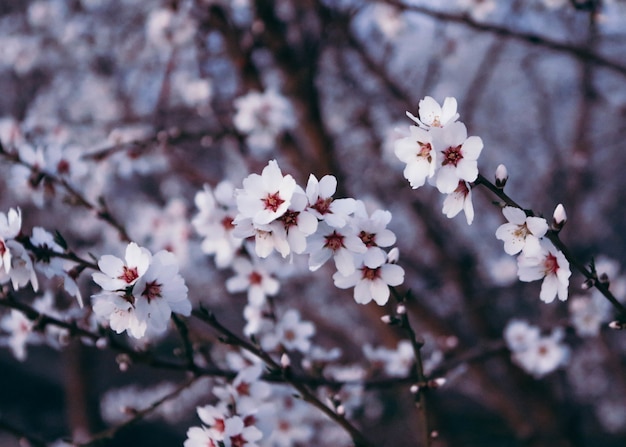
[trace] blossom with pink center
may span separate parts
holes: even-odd
[[[367,211],[364,202],[357,200],[355,213],[351,223],[354,231],[368,249],[363,256],[363,261],[366,266],[378,266],[385,262],[387,256],[385,252],[381,247],[389,247],[396,242],[396,236],[392,231],[386,228],[391,220],[392,216],[389,211],[377,209],[370,216]]]
[[[531,325],[525,321],[516,319],[509,322],[505,328],[504,333],[504,339],[508,348],[512,351],[518,351],[525,350],[536,342],[540,336],[540,332],[539,328]]]
[[[316,271],[332,257],[334,259],[336,268],[344,275],[348,275],[354,272],[356,268],[357,256],[360,256],[367,252],[367,247],[355,232],[354,228],[347,226],[340,229],[332,227],[321,221],[316,232],[309,237],[307,251],[310,255],[309,260],[309,267],[311,271]]]
[[[145,248],[138,246],[136,243],[132,242],[126,247],[124,260],[111,255],[105,255],[101,256],[98,262],[99,271],[92,274],[93,279],[103,290],[112,291],[122,290],[135,284],[136,282],[147,270],[151,261],[151,253]]]
[[[262,93],[251,92],[234,100],[236,114],[232,120],[237,130],[247,135],[246,141],[254,153],[264,153],[270,151],[275,145],[276,139],[281,133],[294,127],[296,122],[293,109],[289,101],[279,93],[274,90],[268,90]]]
[[[449,124],[454,122],[459,118],[459,114],[457,112],[457,102],[455,98],[451,97],[446,97],[442,106],[434,98],[427,96],[419,101],[419,118],[416,117],[409,112],[406,112],[407,116],[415,122],[421,127],[426,129],[434,127],[444,127]]]
[[[256,441],[260,440],[263,436],[262,432],[256,427],[252,425],[246,426],[244,419],[237,415],[228,418],[225,422],[224,436],[223,443],[224,447],[258,447]]]
[[[431,180],[436,186],[440,192],[447,194],[452,193],[457,187],[460,180],[472,183],[478,176],[477,160],[483,148],[483,143],[481,138],[476,136],[467,137],[467,131],[465,125],[459,122],[455,122],[433,133],[433,148],[441,155],[438,155],[438,169],[435,175]]]
[[[224,268],[230,265],[236,253],[240,248],[244,239],[236,236],[233,231],[235,227],[233,222],[237,214],[233,185],[226,181],[222,181],[213,189],[206,184],[203,190],[196,193],[195,202],[199,212],[192,220],[192,224],[198,234],[204,238],[201,247],[203,252],[210,255],[215,255],[215,261],[218,268]]]
[[[362,304],[366,304],[373,300],[379,305],[387,304],[390,294],[389,286],[397,286],[403,283],[404,279],[404,270],[396,264],[382,263],[381,265],[373,267],[369,267],[364,264],[349,275],[345,275],[340,272],[336,272],[333,276],[335,286],[341,289],[346,289],[354,286],[354,298],[357,303]]]
[[[318,225],[318,221],[315,215],[307,208],[308,202],[307,197],[302,189],[298,186],[292,197],[291,205],[287,211],[276,221],[271,224],[272,231],[276,237],[282,240],[287,240],[289,251],[297,254],[301,254],[306,250],[307,242],[307,237],[314,233],[317,229]],[[285,257],[285,253],[281,253]]]
[[[471,226],[474,216],[474,210],[472,202],[471,187],[467,182],[460,180],[457,187],[452,193],[447,195],[444,201],[442,212],[449,218],[455,217],[462,209],[464,211],[467,223]]]
[[[332,196],[336,193],[337,181],[333,175],[327,175],[318,180],[312,173],[307,181],[306,194],[309,204],[308,210],[319,219],[323,221],[331,227],[340,228],[344,227],[348,222],[355,209],[355,200],[351,198],[335,199]]]
[[[191,304],[187,296],[188,289],[179,273],[178,261],[172,253],[162,250],[153,255],[146,249],[131,243],[127,248],[126,263],[113,256],[106,255],[100,258],[99,267],[104,268],[105,273],[97,272],[93,274],[94,280],[104,289],[102,293],[92,296],[94,313],[102,320],[106,320],[112,329],[119,333],[126,331],[135,338],[142,338],[148,333],[154,334],[164,332],[172,312],[187,316],[191,314]]]
[[[412,188],[415,189],[423,185],[427,179],[434,176],[437,166],[438,153],[433,149],[432,142],[432,134],[426,130],[416,126],[411,126],[409,136],[396,140],[394,147],[394,151],[398,159],[406,164],[403,175],[409,182]]]
[[[251,173],[243,182],[243,189],[236,190],[236,202],[239,213],[234,220],[235,225],[244,218],[251,218],[254,225],[266,225],[282,216],[289,208],[292,196],[296,187],[296,182],[291,175],[283,176],[276,160],[271,160],[263,170],[261,175]]]
[[[502,212],[508,222],[500,226],[496,231],[496,238],[500,240],[504,241],[504,249],[507,254],[514,255],[522,251],[527,255],[532,256],[540,251],[540,240],[546,233],[548,229],[548,224],[546,220],[542,218],[531,216],[527,216],[523,210],[515,207],[508,206],[503,208]]]
[[[517,365],[536,378],[540,378],[555,370],[566,363],[569,357],[570,352],[569,347],[562,342],[565,333],[560,329],[555,329],[550,335],[537,337],[528,345],[522,349],[512,351],[512,359]]]
[[[267,296],[273,296],[277,294],[280,288],[280,282],[272,276],[271,272],[267,268],[268,264],[263,264],[257,260],[251,261],[245,258],[239,257],[233,261],[232,267],[235,272],[235,276],[230,278],[226,282],[226,289],[231,293],[247,291],[248,301],[251,305],[258,307],[263,305],[266,301]]]
[[[543,279],[540,295],[540,299],[547,303],[552,302],[557,295],[560,301],[566,301],[568,294],[569,278],[571,274],[569,263],[561,251],[555,248],[549,240],[542,240],[540,246],[540,251],[530,256],[523,253],[518,257],[518,276],[521,281],[528,282]]]
[[[191,314],[191,304],[187,296],[188,290],[184,280],[179,273],[179,266],[176,257],[171,253],[164,250],[156,253],[152,258],[147,270],[134,285],[132,291],[134,298],[135,313],[139,321],[146,321],[147,329],[159,333],[165,331],[172,312],[187,316]]]
[[[271,351],[275,349],[278,345],[282,345],[286,350],[296,350],[303,353],[307,353],[311,346],[310,338],[315,334],[316,330],[315,326],[312,322],[302,320],[299,312],[294,309],[289,309],[283,316],[276,326],[275,331],[264,336],[262,340],[262,347],[266,350]]]

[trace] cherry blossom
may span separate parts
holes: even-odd
[[[140,276],[133,288],[135,313],[139,321],[146,321],[149,330],[153,330],[158,333],[165,331],[172,312],[187,316],[191,315],[191,304],[187,296],[188,289],[183,278],[179,273],[178,261],[172,253],[163,250],[158,252],[152,257],[150,265],[144,275]]]
[[[235,100],[234,104],[237,111],[233,119],[233,123],[238,130],[247,135],[247,142],[252,150],[260,154],[270,151],[274,145],[277,136],[295,126],[294,112],[288,100],[276,91],[270,89],[263,93],[251,92]]]
[[[394,145],[394,152],[399,160],[405,163],[404,176],[409,182],[412,188],[415,189],[423,185],[427,179],[434,176],[437,167],[438,153],[433,149],[432,142],[432,134],[426,130],[416,126],[410,126],[410,135],[406,137],[398,139]]]
[[[116,291],[134,285],[137,281],[147,270],[151,261],[151,254],[148,249],[139,246],[135,243],[131,241],[126,248],[125,253],[125,259],[123,260],[112,255],[105,255],[101,256],[98,262],[99,272],[94,272],[92,275],[93,280],[104,290],[111,291]]]
[[[398,286],[404,282],[404,270],[396,264],[382,263],[379,265],[370,267],[363,265],[352,273],[346,276],[339,271],[332,276],[336,287],[343,289],[354,287],[354,298],[357,303],[362,304],[366,304],[373,300],[379,305],[383,305],[387,303],[390,295],[389,286]]]
[[[427,129],[433,127],[444,127],[449,124],[454,122],[458,119],[459,115],[457,112],[457,102],[455,98],[451,97],[446,97],[442,106],[434,98],[427,96],[419,101],[419,119],[407,111],[407,116],[417,123],[421,127]]]
[[[548,225],[545,219],[539,217],[529,216],[522,210],[515,207],[508,206],[503,208],[502,212],[508,222],[500,226],[496,231],[496,238],[500,240],[504,241],[504,249],[507,254],[514,255],[522,251],[527,255],[532,255],[540,252],[540,245],[539,241],[546,233],[548,229]]]
[[[234,222],[236,226],[241,219],[251,218],[254,225],[266,225],[282,216],[288,210],[291,203],[291,199],[296,187],[296,181],[289,175],[283,176],[281,171],[276,161],[272,159],[263,170],[261,175],[251,173],[243,182],[243,189],[236,190],[236,200],[239,213]]]
[[[103,292],[92,296],[94,312],[99,318],[107,321],[112,329],[119,333],[126,331],[135,338],[143,338],[147,333],[156,334],[165,331],[172,312],[187,316],[191,314],[191,304],[187,297],[187,286],[178,272],[178,261],[172,253],[162,250],[152,256],[148,250],[131,242],[126,248],[126,263],[110,254],[100,258],[99,265],[105,272],[96,272],[92,275],[95,282],[103,287]]]
[[[459,122],[455,122],[439,130],[434,134],[433,143],[433,148],[441,154],[438,158],[438,169],[435,176],[430,182],[434,182],[439,191],[446,194],[452,193],[457,187],[460,180],[468,182],[474,182],[478,176],[477,160],[483,148],[483,143],[481,138],[476,136],[467,137],[467,131],[465,125]]]
[[[344,275],[348,275],[354,272],[356,268],[356,256],[361,255],[367,252],[367,247],[355,232],[354,228],[347,226],[341,229],[331,227],[323,222],[321,222],[316,233],[309,237],[307,251],[310,255],[309,260],[309,267],[311,271],[316,271],[332,257],[334,260],[337,270]]]
[[[289,309],[282,317],[276,326],[275,331],[264,336],[262,340],[262,347],[266,350],[273,351],[279,344],[288,350],[295,350],[304,353],[308,352],[311,346],[310,338],[315,334],[316,330],[314,324],[308,321],[301,320],[300,313],[294,309]]]
[[[234,277],[229,278],[226,282],[226,288],[231,293],[247,291],[248,302],[254,306],[260,306],[265,303],[267,296],[273,296],[277,294],[280,288],[280,282],[272,276],[271,272],[266,268],[270,265],[255,259],[251,261],[242,257],[238,257],[233,262],[232,267],[236,274]]]
[[[540,252],[531,256],[523,253],[518,258],[518,276],[521,281],[528,282],[543,279],[540,295],[540,299],[547,303],[552,302],[557,295],[560,301],[566,301],[568,294],[569,278],[571,274],[569,263],[561,251],[557,250],[548,240],[542,240]]]
[[[8,240],[13,239],[18,235],[21,229],[21,222],[22,222],[20,209],[11,208],[7,214],[0,213],[0,268],[4,269],[9,274],[11,267],[11,252],[6,244]]]
[[[457,187],[452,193],[447,195],[444,201],[442,212],[449,218],[455,217],[462,209],[464,212],[468,226],[472,224],[474,216],[474,210],[472,202],[471,186],[467,182],[460,180]]]
[[[513,361],[530,374],[537,378],[541,378],[566,363],[569,357],[570,348],[562,342],[564,334],[562,330],[557,329],[547,336],[540,336],[522,350],[513,351],[512,356]]]
[[[307,182],[306,193],[309,203],[309,211],[313,213],[317,218],[323,221],[329,226],[337,228],[343,228],[348,222],[352,213],[354,212],[356,204],[353,198],[334,199],[332,196],[336,193],[337,181],[335,177],[331,175],[326,175],[319,180],[311,173]]]
[[[364,202],[357,200],[356,205],[355,213],[350,225],[354,228],[354,233],[356,233],[367,249],[363,256],[363,263],[367,266],[377,267],[386,261],[387,256],[382,247],[391,247],[396,241],[396,236],[392,231],[386,228],[390,222],[392,217],[391,212],[378,209],[373,211],[371,215],[368,214]]]
[[[233,222],[237,214],[233,187],[230,182],[222,181],[213,189],[206,184],[203,190],[195,194],[195,203],[199,213],[193,218],[192,223],[197,233],[204,237],[201,247],[204,253],[215,256],[215,261],[218,268],[224,268],[230,265],[243,242],[243,238],[235,236],[233,231],[235,227]]]

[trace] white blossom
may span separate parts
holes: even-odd
[[[522,251],[527,255],[532,256],[540,251],[540,245],[539,241],[546,233],[548,229],[548,225],[545,219],[539,217],[527,216],[525,212],[518,208],[510,206],[505,206],[502,211],[508,222],[500,226],[496,231],[496,238],[500,240],[504,241],[504,251],[510,255],[514,255]]]
[[[521,281],[528,282],[543,279],[540,295],[540,299],[547,303],[552,302],[557,295],[560,301],[567,300],[569,280],[571,273],[568,262],[562,252],[558,250],[547,240],[542,240],[540,252],[534,255],[530,256],[523,253],[518,257],[518,276]]]

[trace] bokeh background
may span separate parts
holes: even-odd
[[[150,0],[3,0],[0,4],[0,138],[5,147],[21,144],[48,155],[70,147],[82,162],[74,180],[80,191],[95,200],[101,195],[135,241],[154,250],[169,248],[180,258],[192,301],[212,307],[230,326],[242,328],[243,296],[227,294],[223,282],[231,273],[219,270],[203,252],[190,222],[196,212],[193,195],[205,185],[227,179],[238,185],[248,172],[259,172],[272,157],[303,186],[310,174],[337,176],[339,197],[355,197],[394,213],[390,228],[396,233],[408,289],[414,294],[408,310],[418,332],[426,341],[425,356],[442,355],[448,384],[432,393],[429,411],[438,436],[434,446],[623,446],[626,438],[626,334],[603,327],[597,336],[581,337],[572,326],[568,302],[540,303],[538,283],[518,283],[514,258],[507,256],[493,233],[504,220],[488,191],[478,188],[473,193],[476,217],[469,227],[462,215],[450,220],[441,213],[442,197],[433,187],[411,190],[393,153],[393,143],[424,96],[457,98],[462,122],[485,142],[478,169],[489,179],[501,162],[509,169],[507,191],[518,203],[548,217],[559,202],[565,206],[569,220],[560,236],[584,264],[596,258],[611,265],[612,281],[618,284],[626,254],[626,175],[626,3],[622,0],[404,0]],[[26,361],[17,361],[9,349],[0,349],[0,418],[48,441],[75,433],[93,433],[108,426],[99,403],[109,390],[132,385],[147,387],[183,376],[135,364],[122,374],[114,353],[70,341],[63,350],[29,346]],[[296,273],[284,277],[277,305],[297,308],[317,325],[320,344],[342,347],[345,362],[363,362],[361,347],[366,343],[393,347],[404,335],[382,324],[378,318],[390,310],[355,304],[349,291],[334,288],[328,268],[314,274]],[[60,231],[75,250],[96,255],[123,252],[117,231],[66,199],[62,189],[35,181],[3,158],[0,162],[0,202],[3,211],[20,205],[27,229],[37,225]],[[496,349],[507,322],[523,318],[547,331],[561,326],[571,352],[567,365],[541,379],[534,378],[512,363],[507,349]],[[371,392],[372,411],[360,411],[356,420],[379,446],[418,446],[422,437],[406,384]],[[291,107],[283,129],[271,134],[270,145],[256,143],[235,123],[236,99],[252,92],[277,91]],[[182,445],[187,427],[199,424],[192,405],[176,420],[155,419],[123,429],[110,445]],[[215,335],[194,324],[190,325],[197,343],[218,344]],[[581,288],[583,276],[573,272],[569,296],[591,294]],[[68,309],[74,300],[50,283],[60,309]],[[152,348],[170,354],[179,344],[174,335]],[[79,282],[86,298],[96,290],[86,274]],[[17,438],[0,429],[0,445],[17,446]],[[331,445],[318,438],[313,445]]]

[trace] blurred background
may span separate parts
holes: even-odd
[[[403,289],[413,291],[407,310],[419,335],[425,339],[425,355],[449,382],[430,394],[431,425],[440,433],[433,446],[623,446],[626,438],[626,334],[606,328],[613,315],[610,309],[594,314],[599,324],[586,335],[573,321],[572,299],[594,300],[593,292],[582,290],[583,277],[575,271],[570,279],[570,301],[546,304],[539,301],[540,284],[517,281],[515,259],[505,254],[494,232],[505,221],[490,192],[480,187],[472,192],[476,216],[470,227],[462,215],[449,220],[441,211],[443,197],[431,186],[412,191],[393,152],[393,143],[411,123],[404,112],[417,114],[419,100],[428,94],[441,103],[448,96],[458,99],[460,118],[484,143],[478,170],[491,180],[499,163],[506,164],[510,177],[505,191],[520,204],[550,218],[557,203],[564,204],[569,220],[560,236],[583,264],[596,260],[609,275],[615,295],[623,300],[622,264],[626,261],[626,175],[626,2],[622,0],[274,0],[38,0],[0,1],[0,142],[42,169],[63,154],[74,161],[69,175],[58,162],[53,167],[95,204],[100,196],[134,241],[155,251],[166,247],[179,257],[192,301],[213,308],[229,327],[241,328],[245,296],[228,294],[223,283],[233,273],[219,269],[202,251],[192,224],[195,192],[226,179],[238,186],[249,172],[258,172],[273,158],[304,187],[309,174],[337,176],[339,197],[354,197],[391,212],[406,278]],[[63,350],[29,345],[26,360],[18,361],[8,347],[0,349],[0,445],[17,447],[16,427],[50,442],[64,436],[86,436],[112,424],[100,402],[114,390],[127,386],[154,387],[165,381],[180,381],[184,374],[133,364],[122,374],[116,354],[69,340]],[[394,348],[403,335],[378,320],[392,309],[356,305],[349,290],[335,289],[329,268],[311,275],[295,266],[282,276],[278,307],[294,307],[317,325],[317,343],[343,349],[342,363],[365,363],[360,349],[365,343]],[[77,252],[94,254],[123,253],[119,232],[70,200],[59,185],[47,184],[4,158],[0,159],[0,203],[3,211],[20,206],[26,230],[38,225],[60,233]],[[420,446],[420,429],[406,383],[367,392],[366,405],[353,418],[377,445]],[[502,332],[511,319],[523,319],[548,332],[561,327],[570,353],[566,364],[540,379],[523,372],[502,344]],[[205,382],[185,410],[123,429],[110,445],[182,445],[188,426],[200,424],[193,410],[211,386]],[[43,282],[60,310],[70,312],[74,301],[56,284]],[[191,322],[193,341],[211,347],[219,344],[214,334]],[[170,355],[180,343],[174,334],[149,348]],[[86,300],[96,289],[86,273],[78,281]],[[338,445],[317,438],[308,445]],[[9,345],[9,331],[3,326],[3,345]]]

